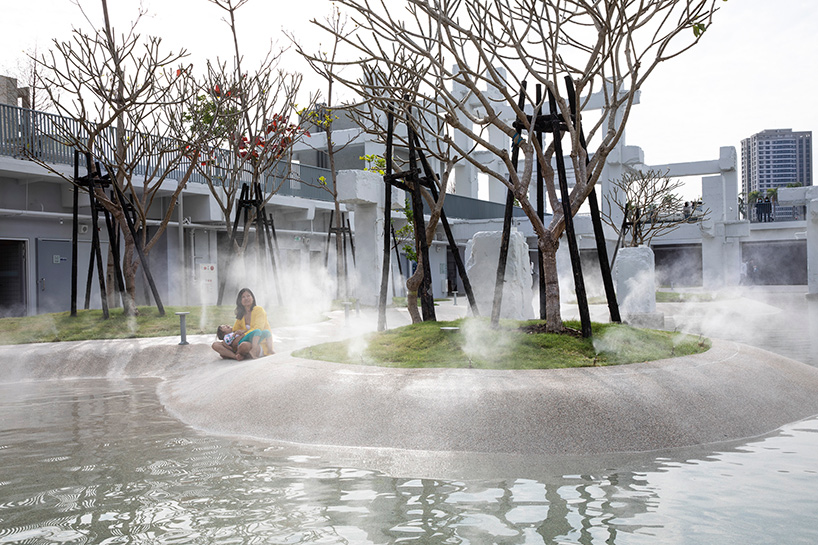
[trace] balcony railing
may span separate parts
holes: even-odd
[[[74,147],[68,144],[65,135],[70,134],[81,138],[86,134],[80,124],[75,120],[48,113],[0,104],[0,155],[11,157],[22,160],[37,160],[53,165],[74,165]],[[331,195],[319,187],[321,177],[329,179],[329,170],[311,166],[293,164],[289,178],[285,180],[286,164],[266,174],[263,185],[266,191],[281,186],[277,194],[319,200],[331,201]],[[137,163],[133,175],[140,176],[151,170],[158,169],[159,173],[171,169],[174,153],[156,153]],[[113,157],[114,128],[109,128],[97,141],[98,154],[108,157]],[[137,142],[158,150],[173,147],[166,145],[171,141],[155,136],[129,133],[128,138],[134,140],[155,139],[155,142]],[[186,159],[170,171],[168,178],[181,179],[190,163]],[[227,164],[231,151],[220,149],[214,154],[215,164]],[[197,168],[189,178],[189,182],[206,184],[208,179]],[[126,161],[134,162],[134,152],[139,146],[132,143],[126,153]],[[250,173],[244,172],[239,176],[242,183],[251,181]],[[218,167],[212,167],[211,174],[218,175]]]

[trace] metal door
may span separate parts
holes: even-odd
[[[36,279],[37,285],[37,313],[61,312],[70,310],[71,285],[71,242],[67,240],[59,240],[37,239]],[[91,247],[91,241],[79,240],[78,245],[77,292],[77,308],[81,310],[84,306],[88,270]],[[102,308],[96,271],[92,280],[90,308]],[[108,247],[107,243],[101,243],[102,255],[107,256]],[[108,260],[104,256],[103,267]]]
[[[70,309],[71,282],[71,241],[66,241],[37,239],[36,244],[37,257],[36,262],[37,302],[37,313],[63,312]]]

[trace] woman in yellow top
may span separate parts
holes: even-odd
[[[244,288],[239,291],[236,302],[236,320],[232,328],[233,333],[242,331],[243,335],[236,351],[237,354],[246,355],[255,358],[260,356],[273,354],[273,347],[271,327],[268,321],[266,312],[262,307],[257,305],[253,292],[249,288]]]

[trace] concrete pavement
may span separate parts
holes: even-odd
[[[245,437],[315,449],[331,458],[334,451],[381,468],[405,467],[412,463],[434,464],[477,454],[492,457],[500,466],[508,460],[547,459],[664,450],[740,440],[769,433],[780,426],[818,414],[818,368],[738,343],[715,340],[712,349],[700,355],[613,367],[528,371],[457,369],[395,369],[339,364],[300,359],[289,355],[295,348],[374,330],[375,316],[370,311],[346,320],[342,310],[325,323],[275,329],[276,354],[263,359],[239,362],[221,360],[209,347],[211,336],[189,336],[190,346],[178,346],[178,338],[95,341],[0,347],[2,382],[59,378],[156,376],[163,378],[157,392],[166,408],[186,423],[211,433]],[[438,312],[440,320],[461,316],[466,308],[442,305]],[[389,327],[410,323],[405,311],[390,310]]]

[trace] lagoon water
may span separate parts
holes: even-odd
[[[481,477],[478,467],[464,480],[431,480],[418,475],[386,475],[353,467],[336,467],[290,448],[207,435],[182,424],[166,412],[157,398],[155,379],[115,381],[103,380],[46,381],[0,385],[0,543],[268,543],[373,544],[392,543],[447,544],[715,544],[818,543],[818,417],[788,425],[769,435],[738,444],[705,446],[684,451],[637,454],[625,462],[597,460],[584,471],[567,474],[558,467],[502,478]],[[774,339],[800,359],[816,366],[811,345],[787,340],[783,330]]]

